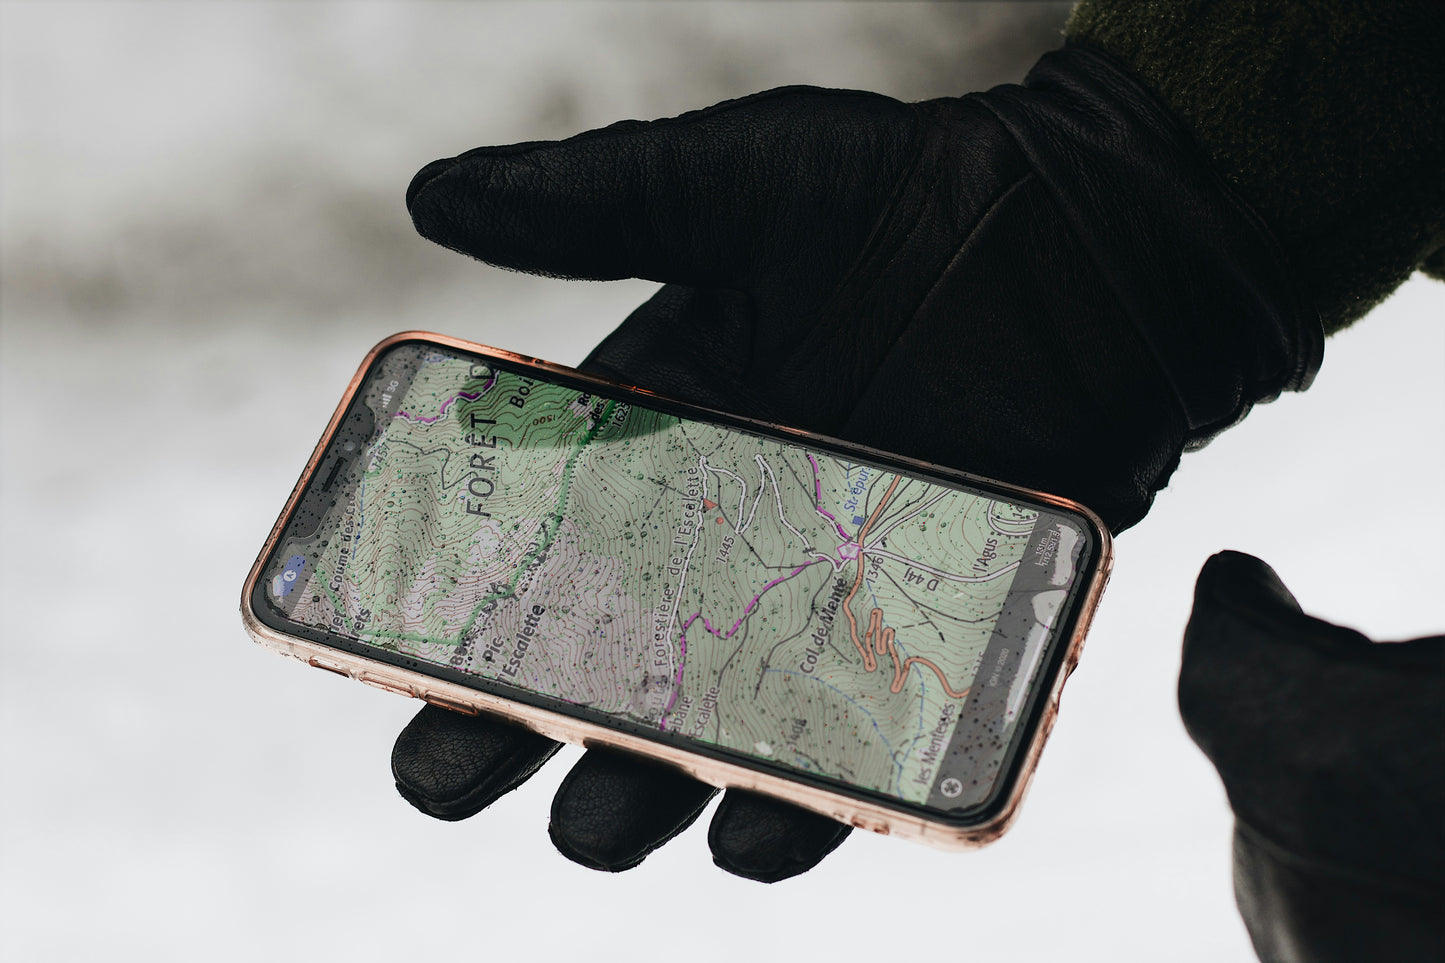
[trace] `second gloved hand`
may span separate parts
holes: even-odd
[[[1247,555],[1228,551],[1212,558],[1201,572],[1185,641],[1179,688],[1180,710],[1189,732],[1219,772],[1236,817],[1233,843],[1235,895],[1257,952],[1262,960],[1438,960],[1445,956],[1445,835],[1438,816],[1445,804],[1445,636],[1386,644],[1306,614],[1267,564]]]

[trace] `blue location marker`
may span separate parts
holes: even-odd
[[[299,584],[301,575],[306,565],[305,557],[298,555],[293,555],[288,559],[285,567],[282,572],[273,578],[272,585],[273,595],[278,598],[284,598]]]

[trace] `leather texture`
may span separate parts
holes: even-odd
[[[1283,390],[1304,390],[1312,381],[1323,358],[1323,331],[1318,317],[1299,300],[1279,248],[1258,217],[1228,189],[1200,152],[1185,148],[1189,136],[1166,111],[1139,100],[1139,86],[1102,51],[1076,46],[1068,54],[1045,56],[1029,75],[1026,88],[1001,87],[982,97],[1014,138],[1071,232],[1079,240],[1162,371],[1188,423],[1187,444],[1195,448],[1244,417],[1254,402],[1276,399]],[[1118,202],[1125,195],[1142,199],[1143,212]]]
[[[797,875],[811,868],[846,839],[853,828],[821,815],[807,812],[772,798],[744,791],[730,791],[724,797],[711,823],[708,840],[715,864],[733,874],[761,882],[777,882]]]
[[[1236,897],[1258,954],[1265,960],[1440,960],[1445,952],[1445,836],[1439,816],[1445,809],[1445,636],[1384,644],[1305,614],[1271,569],[1252,556],[1229,552],[1214,556],[1201,572],[1185,644],[1178,699],[1187,729],[1218,770],[1236,815],[1234,857]]]
[[[1198,444],[1262,400],[1306,384],[1319,360],[1319,321],[1301,314],[1266,231],[1225,189],[1151,96],[1107,57],[1078,47],[1046,55],[1022,86],[909,105],[873,93],[786,87],[654,123],[628,121],[562,141],[483,148],[425,166],[407,190],[408,207],[422,236],[505,269],[570,278],[648,278],[665,285],[594,350],[583,367],[675,397],[1070,496],[1092,507],[1116,532],[1142,518],[1188,444]],[[625,765],[567,782],[568,803],[553,808],[552,834],[567,855],[603,869],[625,868],[682,827],[687,810],[650,772],[628,785]],[[809,813],[728,797],[712,836],[717,863],[744,876],[776,879],[811,867],[843,838]]]
[[[395,742],[391,761],[396,787],[404,799],[425,813],[444,820],[460,820],[475,814],[524,781],[560,748],[560,744],[528,730],[488,717],[470,717],[428,704],[408,725]]]
[[[667,766],[613,751],[595,749],[586,753],[565,779],[554,798],[548,832],[559,851],[572,860],[590,868],[614,872],[630,869],[640,863],[649,853],[692,824],[717,791]]]

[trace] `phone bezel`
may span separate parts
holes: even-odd
[[[383,340],[368,353],[352,379],[246,580],[242,598],[243,622],[256,641],[316,666],[456,710],[494,712],[558,740],[590,745],[605,745],[671,763],[714,785],[758,790],[874,831],[897,833],[947,848],[980,845],[1000,836],[1015,816],[1055,716],[1062,683],[1075,664],[1112,563],[1112,544],[1106,526],[1084,506],[1063,498],[793,428],[677,401],[637,386],[624,384],[512,352],[429,332],[406,331]],[[455,350],[585,392],[877,464],[884,468],[1066,512],[1082,524],[1090,543],[1081,557],[1081,579],[1070,600],[1078,602],[1050,641],[1036,672],[1048,685],[1034,685],[1015,725],[991,793],[982,802],[961,810],[944,811],[656,729],[376,647],[291,621],[273,610],[260,579],[308,488],[374,365],[385,353],[410,341]]]

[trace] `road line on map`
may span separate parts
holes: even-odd
[[[893,495],[899,480],[897,476],[878,505],[860,530],[858,537],[859,551],[857,558],[858,572],[854,585],[845,600],[842,607],[850,623],[852,639],[864,661],[865,670],[871,673],[878,668],[874,654],[875,648],[880,655],[887,651],[894,663],[894,678],[889,690],[895,694],[901,691],[909,667],[915,663],[925,666],[934,672],[946,694],[955,699],[963,699],[968,695],[971,686],[959,691],[952,689],[943,671],[932,661],[920,656],[912,656],[900,660],[894,640],[897,632],[891,627],[883,628],[881,622],[883,615],[881,608],[873,607],[868,628],[863,641],[858,637],[857,620],[851,608],[851,603],[863,581],[864,575],[865,550],[863,544],[869,528],[878,517]],[[1017,562],[998,573],[994,573],[991,578],[1017,567]],[[890,553],[874,552],[878,554],[897,558]],[[981,581],[986,579],[962,579],[966,581]]]
[[[739,527],[735,527],[735,533],[739,535],[745,534],[752,524],[766,488],[767,475],[760,471],[760,482],[756,492],[752,509],[748,514],[747,521],[743,523],[739,514]],[[740,504],[740,512],[742,507]]]
[[[854,585],[845,600],[842,607],[850,623],[852,641],[863,658],[865,670],[871,673],[877,669],[877,662],[870,647],[865,647],[858,635],[857,620],[851,608],[851,603],[863,581],[865,557],[863,546],[868,530],[888,503],[901,479],[896,475],[880,502],[860,529],[856,542],[860,548],[856,559],[858,570]],[[823,512],[820,504],[819,511]]]
[[[832,565],[835,574],[841,571],[845,563],[838,559],[829,556],[824,553],[814,550],[811,554],[816,558],[828,562]]]
[[[741,535],[747,531],[751,526],[766,489],[767,475],[760,471],[760,482],[754,499],[754,503],[752,509],[749,513],[747,522],[740,528],[736,529],[737,534]],[[776,482],[774,484],[776,488]]]
[[[447,399],[440,405],[437,416],[429,416],[411,415],[399,410],[392,417],[400,417],[415,423],[432,424],[444,417],[449,407],[459,397],[467,401],[474,401],[480,398],[483,392],[471,393],[460,391]]]
[[[1001,528],[999,524],[1000,520],[993,515],[992,510],[995,505],[999,504],[997,500],[991,500],[984,516],[990,528],[994,533],[1008,537],[1026,536],[1031,533],[1038,520],[1038,516],[1029,522],[1027,528],[1023,530],[1015,530],[1011,531],[1005,528]]]
[[[902,524],[938,502],[951,492],[943,491],[911,512],[896,520],[873,540],[874,545],[882,543],[892,531]]]
[[[911,656],[900,662],[893,637],[889,635],[888,642],[889,651],[895,665],[895,679],[889,690],[895,693],[901,692],[908,667],[915,663],[922,664],[934,672],[946,694],[952,698],[962,700],[970,693],[971,686],[959,691],[953,690],[941,668],[927,658],[920,656]]]
[[[748,491],[748,484],[742,477],[727,469],[713,466],[707,463],[705,456],[700,455],[700,466],[705,470],[729,476],[739,484],[741,491],[737,516],[741,522],[745,507]],[[719,501],[721,500],[722,492],[720,483],[719,488]]]
[[[895,672],[889,691],[896,693],[901,691],[908,670],[915,662],[933,670],[946,694],[955,699],[964,699],[970,690],[966,688],[960,692],[952,689],[943,671],[929,659],[919,656],[900,659],[895,643],[896,629],[882,626],[883,610],[877,606],[872,609],[866,635],[859,639],[857,620],[851,604],[864,580],[867,549],[864,544],[868,531],[881,515],[892,498],[901,479],[896,475],[879,503],[859,530],[856,540],[850,537],[836,518],[821,507],[820,468],[810,452],[808,457],[815,474],[815,507],[818,513],[832,521],[844,538],[858,545],[856,560],[858,569],[854,584],[841,606],[849,621],[852,640],[864,662],[865,670],[870,673],[878,669],[877,655],[889,654]],[[706,632],[718,638],[730,639],[766,593],[780,583],[792,578],[817,561],[828,561],[839,571],[841,565],[822,553],[815,553],[815,561],[806,563],[768,583],[757,593],[733,626],[724,633],[715,629],[700,610],[685,620],[678,633],[679,663],[672,693],[658,726],[666,729],[666,717],[676,702],[680,690],[686,655],[686,632],[700,618]],[[780,519],[792,531],[802,537],[787,521],[783,513],[776,479],[763,457],[758,454],[761,481],[754,503],[754,515],[769,476],[773,479]],[[699,465],[703,472],[703,499],[707,493],[707,472],[716,472],[734,477],[745,488],[739,508],[739,518],[746,501],[746,484],[732,472],[708,465],[705,456],[699,455]],[[1014,564],[982,578],[959,576],[920,565],[915,566],[943,578],[962,582],[986,581],[1018,567]],[[893,523],[877,541],[881,542],[887,533],[944,497],[942,493]],[[701,527],[685,559],[676,597],[680,600],[693,553],[700,537]],[[874,550],[876,554],[910,564],[914,563],[888,552]],[[668,624],[669,636],[677,618],[675,607]],[[746,525],[736,531],[740,533],[752,523],[751,514]]]
[[[806,453],[813,470],[815,483],[815,509],[818,514],[830,520],[836,527],[841,538],[850,541],[851,537],[836,517],[821,507],[821,490],[820,469],[818,464],[811,453]]]
[[[945,580],[967,584],[975,584],[991,581],[1016,569],[1020,563],[1016,561],[999,569],[981,576],[965,576],[943,571],[886,551],[875,549],[870,549],[871,554],[906,564],[913,568],[936,576]]]
[[[774,473],[770,465],[762,455],[758,454],[755,458],[760,467],[772,481],[779,518],[781,523],[802,540],[806,551],[813,552],[813,547],[811,541],[790,523],[786,518],[781,500],[781,491]],[[835,570],[839,567],[835,562]]]
[[[905,676],[902,665],[898,657],[896,646],[894,641],[896,633],[892,627],[885,630],[885,646],[888,653],[892,658],[894,666],[894,679],[890,686],[890,692],[897,693],[901,691]]]

